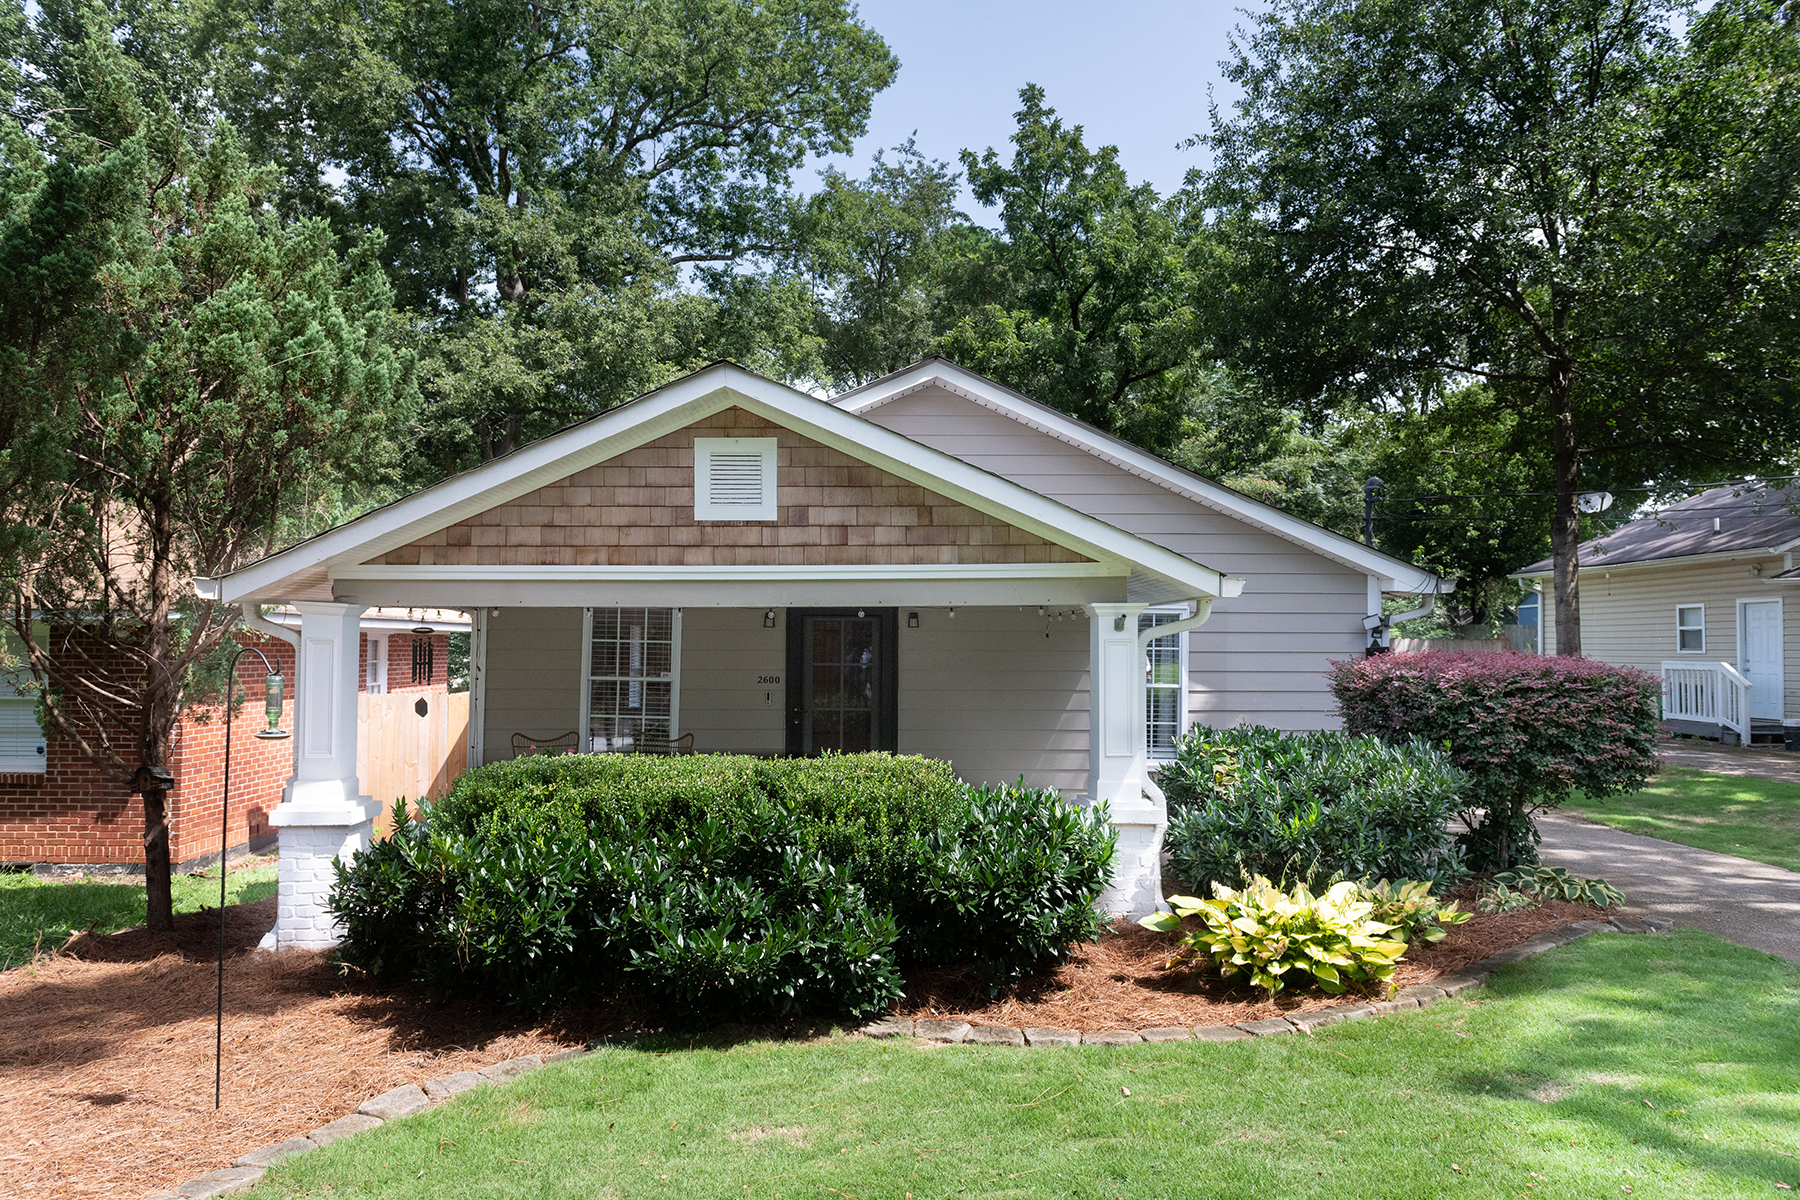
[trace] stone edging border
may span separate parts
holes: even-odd
[[[1668,919],[1615,917],[1605,921],[1586,920],[1540,934],[1428,983],[1401,989],[1389,1000],[1347,1002],[1312,1011],[1230,1025],[1085,1031],[1051,1028],[974,1025],[967,1022],[886,1018],[865,1025],[856,1032],[871,1038],[911,1037],[939,1043],[1032,1047],[1090,1045],[1117,1045],[1188,1040],[1224,1042],[1313,1030],[1343,1021],[1429,1006],[1437,1000],[1483,986],[1497,967],[1520,962],[1599,930],[1646,934],[1668,930],[1674,923]]]
[[[1658,918],[1615,918],[1605,921],[1586,920],[1536,936],[1428,984],[1401,989],[1392,1000],[1344,1003],[1319,1010],[1227,1026],[1167,1027],[1133,1030],[1084,1031],[977,1025],[961,1022],[884,1018],[854,1031],[870,1038],[914,1037],[940,1043],[1029,1046],[1120,1045],[1181,1040],[1230,1041],[1317,1029],[1340,1021],[1429,1006],[1437,1000],[1483,986],[1493,969],[1525,960],[1604,928],[1625,933],[1655,933],[1672,927],[1672,921]],[[486,1083],[504,1084],[542,1066],[579,1058],[591,1052],[591,1047],[565,1050],[545,1057],[533,1054],[500,1061],[478,1071],[462,1071],[416,1084],[407,1084],[366,1100],[357,1110],[300,1136],[256,1149],[235,1159],[232,1165],[148,1196],[144,1200],[201,1200],[245,1191],[261,1180],[267,1169],[284,1159],[425,1111],[434,1104]]]

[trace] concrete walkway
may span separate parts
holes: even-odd
[[[1659,761],[1664,765],[1689,768],[1720,774],[1754,777],[1800,785],[1800,754],[1765,746],[1724,746],[1718,743],[1696,738],[1673,739],[1665,737],[1658,742],[1657,752]]]
[[[1583,877],[1602,877],[1625,893],[1627,911],[1671,918],[1677,926],[1702,929],[1739,943],[1800,963],[1800,873],[1754,861],[1628,833],[1561,814],[1543,814],[1536,819],[1543,838],[1540,848],[1541,861]]]

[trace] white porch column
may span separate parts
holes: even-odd
[[[357,776],[360,605],[303,601],[294,605],[301,615],[294,714],[294,773],[269,821],[279,831],[278,920],[272,936],[274,948],[325,948],[336,944],[341,932],[324,906],[334,879],[333,862],[369,846],[380,803],[360,794]]]
[[[1161,907],[1160,856],[1167,814],[1159,792],[1149,779],[1146,760],[1146,658],[1139,642],[1138,616],[1147,606],[1141,603],[1087,604],[1090,622],[1090,761],[1087,792],[1090,803],[1106,802],[1119,837],[1113,880],[1098,902],[1104,911],[1138,918]]]

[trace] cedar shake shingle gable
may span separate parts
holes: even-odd
[[[895,565],[1084,562],[1093,560],[738,408],[733,407],[370,560],[381,565],[566,565],[570,566]],[[777,439],[778,518],[774,522],[695,521],[693,445],[695,437],[772,437]]]

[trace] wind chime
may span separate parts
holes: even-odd
[[[411,683],[430,683],[434,676],[435,666],[434,656],[435,652],[432,636],[434,631],[431,626],[422,624],[412,629],[413,638],[411,649]]]

